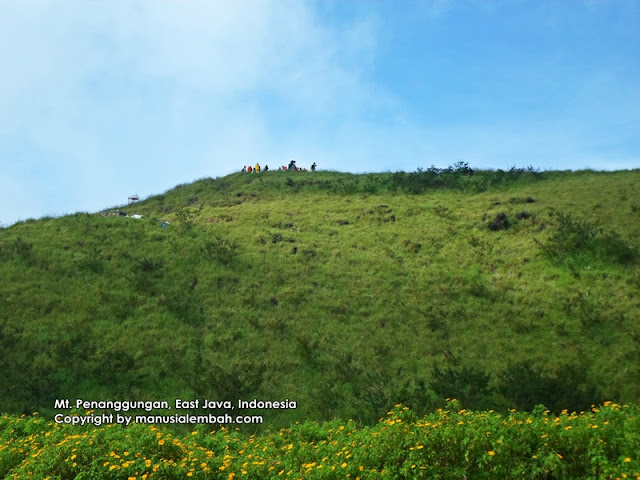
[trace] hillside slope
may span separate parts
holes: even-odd
[[[345,418],[374,422],[398,402],[421,413],[455,396],[466,408],[530,408],[541,402],[553,409],[579,409],[601,400],[640,401],[640,268],[640,170],[621,172],[477,172],[471,177],[455,171],[357,175],[328,172],[277,172],[238,174],[186,184],[122,210],[143,215],[143,219],[82,213],[51,219],[31,220],[0,230],[0,404],[0,411],[50,413],[55,398],[171,400],[177,398],[296,400],[298,409],[269,413],[269,423],[285,425],[295,420]]]

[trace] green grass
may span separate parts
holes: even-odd
[[[145,216],[140,220],[83,213],[23,222],[0,230],[0,346],[2,356],[0,406],[6,412],[52,414],[54,398],[171,400],[177,398],[296,400],[297,411],[269,411],[266,422],[282,428],[296,421],[350,418],[372,425],[398,402],[421,414],[443,405],[447,397],[456,397],[465,408],[505,410],[512,407],[529,410],[541,402],[554,411],[583,409],[605,400],[640,402],[640,274],[638,255],[640,232],[640,171],[594,172],[476,171],[472,177],[455,170],[355,175],[332,172],[268,172],[199,180],[129,206],[115,207]],[[493,231],[487,225],[505,213],[509,228]]]

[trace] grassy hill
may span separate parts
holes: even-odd
[[[264,422],[282,427],[299,420],[355,419],[372,425],[398,402],[421,414],[444,404],[445,398],[456,397],[465,408],[504,410],[508,408],[530,409],[541,402],[554,411],[580,410],[605,400],[640,402],[640,171],[594,172],[476,171],[471,177],[461,165],[442,171],[356,175],[332,172],[266,172],[200,180],[120,209],[143,219],[87,213],[22,222],[0,230],[0,411],[52,414],[55,398],[158,400],[205,398],[217,400],[295,400],[298,409],[269,411]]]

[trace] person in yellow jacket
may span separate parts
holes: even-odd
[[[255,173],[260,172],[260,166],[258,162],[255,166],[254,171],[257,172]]]

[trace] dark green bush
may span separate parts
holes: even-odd
[[[237,244],[225,238],[218,234],[215,234],[212,239],[206,240],[202,249],[203,252],[207,258],[216,260],[225,265],[228,265],[235,258],[237,251]]]
[[[579,411],[589,409],[591,405],[605,401],[599,394],[598,389],[588,379],[584,368],[570,365],[564,366],[556,372],[543,372],[527,363],[518,363],[510,366],[499,377],[497,390],[507,401],[512,407],[529,411],[539,404],[544,404],[552,411],[558,413],[564,409]]]
[[[568,261],[575,267],[575,263],[597,260],[622,264],[628,264],[634,262],[637,258],[637,249],[628,243],[616,231],[607,231],[602,227],[585,219],[575,218],[565,213],[551,210],[549,214],[554,224],[554,231],[550,238],[544,243],[537,241],[541,250],[550,260],[561,263]]]
[[[22,258],[22,259],[27,260],[31,258],[33,248],[33,244],[23,241],[21,237],[17,237],[14,243],[13,248],[16,254]]]

